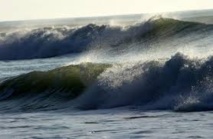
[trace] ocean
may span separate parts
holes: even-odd
[[[199,11],[168,13],[160,15],[134,15],[90,18],[63,19],[26,21],[0,22],[0,138],[35,139],[46,138],[44,139],[61,138],[69,139],[84,138],[111,139],[130,138],[134,139],[147,138],[172,138],[213,138],[212,130],[213,90],[213,49],[212,45],[213,31],[213,10]]]

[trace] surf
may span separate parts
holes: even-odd
[[[7,78],[1,79],[0,88],[0,111],[35,111],[78,110],[108,109],[122,107],[136,107],[143,111],[152,110],[164,110],[181,112],[204,111],[209,111],[213,109],[211,102],[212,98],[212,70],[213,66],[212,53],[212,44],[213,26],[210,24],[199,23],[159,17],[155,17],[142,22],[136,22],[123,26],[106,24],[102,25],[91,23],[90,24],[71,28],[62,26],[52,27],[41,27],[24,31],[5,33],[1,33],[0,50],[0,58],[3,62],[14,63],[15,60],[23,60],[15,62],[21,64],[33,62],[39,63],[48,61],[52,64],[57,61],[57,66],[53,66],[55,69],[46,68],[46,70],[29,72],[22,74],[16,74]],[[61,67],[60,61],[68,61]],[[47,60],[40,60],[46,58]]]
[[[154,17],[144,21],[136,22],[129,25],[123,26],[115,26],[108,24],[100,25],[92,24],[76,27],[57,26],[55,27],[42,27],[34,29],[29,29],[25,31],[21,30],[12,32],[2,32],[0,36],[0,60],[19,60],[28,59],[47,58],[61,56],[69,54],[77,54],[86,53],[90,51],[102,51],[107,54],[114,53],[120,54],[121,52],[126,50],[131,51],[138,51],[142,52],[154,49],[179,49],[184,46],[178,46],[178,40],[180,40],[183,44],[191,42],[196,41],[203,38],[207,38],[212,35],[213,30],[213,26],[209,24],[190,22],[167,18],[158,17]]]
[[[72,110],[75,109],[85,110],[92,109],[105,109],[128,106],[135,106],[140,107],[141,110],[166,110],[187,112],[205,110],[212,110],[213,108],[211,103],[212,99],[212,76],[213,62],[212,57],[201,59],[193,59],[180,53],[177,53],[169,59],[158,61],[154,61],[120,64],[91,64],[91,63],[76,65],[72,65],[45,72],[33,72],[15,77],[5,81],[0,86],[1,110],[7,109],[12,110],[32,111],[39,110],[63,109],[64,108]],[[17,107],[9,106],[10,102],[16,103]]]

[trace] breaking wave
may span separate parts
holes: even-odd
[[[67,54],[80,54],[76,56],[70,55],[63,56],[73,64],[48,71],[35,71],[14,77],[9,77],[5,79],[1,79],[0,86],[0,111],[18,111],[65,110],[76,110],[104,109],[120,107],[131,107],[138,108],[142,110],[166,110],[186,112],[197,111],[206,111],[213,110],[213,66],[212,47],[213,25],[193,22],[188,22],[165,18],[152,18],[146,21],[125,26],[118,26],[90,24],[80,27],[50,27],[34,29],[0,33],[0,60],[15,60],[41,58],[60,56]],[[48,59],[54,62],[56,59],[60,62],[60,58]]]
[[[27,111],[44,110],[67,109],[79,109],[83,110],[87,109],[102,109],[126,106],[136,106],[143,110],[168,110],[189,112],[192,111],[198,111],[213,110],[213,90],[212,82],[213,76],[213,57],[202,59],[189,58],[189,57],[180,53],[177,53],[169,59],[165,60],[141,62],[125,64],[115,64],[111,65],[107,64],[94,64],[90,63],[77,65],[73,65],[45,72],[34,72],[26,74],[4,81],[0,86],[0,110],[12,110]]]
[[[182,39],[182,44],[195,41],[209,36],[213,31],[213,26],[199,23],[188,22],[180,21],[172,19],[162,18],[157,19],[153,18],[143,22],[123,27],[116,26],[104,25],[89,24],[85,26],[75,28],[65,27],[47,27],[29,30],[24,30],[13,32],[4,32],[0,33],[0,60],[17,60],[24,59],[45,58],[59,56],[67,54],[71,54],[84,52],[89,50],[110,49],[110,53],[113,52],[118,52],[121,50],[126,49],[126,47],[138,47],[137,51],[145,51],[143,50],[155,47],[159,47],[160,43],[164,48],[166,43],[170,40],[176,42],[173,46],[178,48],[178,39]],[[157,46],[154,44],[158,44]]]
[[[196,111],[213,110],[212,100],[213,96],[212,88],[213,66],[213,58],[211,57],[207,59],[190,59],[186,56],[178,53],[170,59],[164,62],[154,61],[149,62],[145,63],[139,63],[131,65],[117,66],[110,68],[99,77],[97,82],[84,93],[77,101],[78,107],[82,109],[90,109],[111,108],[130,105],[139,106],[144,110],[163,110],[186,111]]]

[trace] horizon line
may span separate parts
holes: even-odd
[[[89,16],[85,16],[64,17],[47,18],[29,19],[19,19],[15,20],[17,19],[11,20],[0,20],[0,23],[11,22],[23,22],[38,21],[56,20],[75,19],[79,19],[100,18],[114,17],[121,16],[129,16],[140,15],[153,14],[157,14],[155,15],[160,14],[170,13],[183,12],[197,12],[206,11],[210,11],[212,10],[213,12],[213,8],[209,9],[202,9],[186,10],[178,10],[174,11],[160,12],[155,12],[139,13],[135,13],[123,14],[107,15],[103,15]]]

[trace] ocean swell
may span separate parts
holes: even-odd
[[[26,111],[64,109],[79,109],[83,110],[87,109],[100,109],[113,108],[127,106],[134,106],[138,107],[142,110],[161,110],[184,111],[184,112],[195,111],[213,110],[213,106],[212,102],[213,96],[212,90],[213,66],[213,58],[211,57],[203,59],[194,59],[180,53],[177,53],[169,59],[165,60],[141,62],[109,65],[110,64],[89,64],[73,65],[46,72],[34,72],[16,77],[3,82],[0,86],[0,110],[19,110]]]
[[[50,71],[44,72],[40,72],[36,71],[25,74],[3,81],[0,85],[0,99],[1,103],[0,110],[8,110],[6,109],[13,110],[11,109],[18,110],[24,110],[33,111],[39,109],[45,108],[52,109],[53,106],[57,106],[56,109],[61,104],[65,103],[77,97],[84,92],[87,87],[91,85],[102,72],[110,66],[109,64],[101,64],[83,63],[79,65],[72,65],[55,69]],[[15,104],[17,105],[14,108],[13,105]]]
[[[40,28],[24,31],[23,30],[14,32],[4,32],[0,33],[0,60],[17,60],[24,59],[45,58],[59,56],[67,54],[79,53],[91,50],[105,49],[108,48],[113,50],[111,51],[118,51],[126,48],[127,47],[139,47],[139,51],[140,50],[144,51],[144,48],[156,47],[157,46],[152,44],[166,43],[169,40],[176,40],[179,38],[186,39],[185,42],[193,41],[212,34],[213,26],[199,23],[180,21],[172,19],[163,18],[155,19],[157,18],[152,18],[148,20],[140,23],[134,24],[124,27],[104,25],[89,24],[85,26],[73,28],[67,27],[46,27]],[[190,37],[191,34],[194,37]]]

